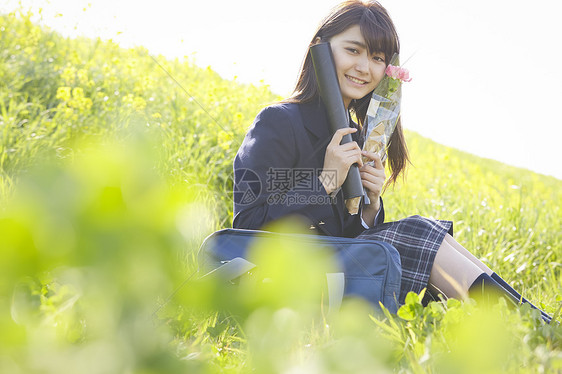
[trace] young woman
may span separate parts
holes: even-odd
[[[310,54],[306,55],[293,95],[283,102],[267,107],[260,112],[248,132],[234,160],[234,211],[233,228],[260,229],[267,223],[290,216],[295,217],[312,233],[380,240],[392,244],[399,251],[402,264],[401,293],[398,301],[402,304],[409,290],[418,293],[427,287],[433,293],[438,292],[448,297],[457,297],[499,294],[517,303],[526,301],[496,274],[452,238],[452,222],[427,219],[416,215],[399,221],[384,223],[384,209],[381,195],[386,178],[384,164],[376,153],[362,152],[360,130],[364,124],[371,94],[383,77],[392,56],[399,51],[399,40],[392,21],[384,8],[378,3],[353,0],[338,5],[321,23],[310,44],[329,42],[331,46],[342,97],[346,108],[357,116],[358,124],[350,120],[349,127],[330,134],[325,108],[319,96],[315,74]],[[355,163],[359,164],[362,183],[371,203],[362,205],[358,215],[350,215],[346,209],[341,188],[350,166]],[[388,155],[391,173],[388,183],[395,183],[408,161],[408,154],[400,121],[390,139]],[[342,136],[350,133],[355,141],[341,145]],[[369,163],[362,163],[362,155],[373,161]],[[543,319],[550,321],[549,317],[543,313]]]

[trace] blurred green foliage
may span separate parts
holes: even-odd
[[[189,59],[169,61],[159,55],[156,61],[143,48],[125,50],[111,41],[65,38],[32,22],[30,13],[15,12],[0,17],[0,373],[178,373],[290,373],[452,372],[457,373],[562,372],[562,328],[541,323],[538,313],[527,308],[512,311],[503,302],[487,310],[472,301],[449,300],[421,307],[421,295],[410,294],[397,315],[372,313],[371,307],[358,300],[348,300],[336,316],[322,310],[323,274],[332,265],[317,252],[279,242],[257,244],[251,259],[260,264],[260,271],[237,286],[197,279],[197,249],[207,234],[231,224],[232,159],[258,109],[277,99],[267,88],[223,80],[211,70],[198,68]],[[562,302],[561,252],[562,182],[440,146],[411,132],[407,136],[414,163],[405,182],[386,192],[385,203],[390,220],[416,214],[455,220],[456,238],[537,304],[555,315]],[[158,64],[171,73],[184,89],[171,80]],[[259,250],[267,246],[271,255]],[[186,89],[203,107],[185,93]]]

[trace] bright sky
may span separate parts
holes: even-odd
[[[404,88],[403,121],[405,127],[443,144],[562,179],[562,158],[559,153],[562,146],[562,122],[559,109],[562,104],[562,23],[559,18],[562,13],[562,2],[548,0],[480,0],[462,1],[440,0],[380,0],[390,13],[401,37],[402,62],[411,57],[406,65],[414,80]],[[43,8],[44,23],[68,35],[100,36],[113,39],[125,46],[142,44],[154,53],[173,57],[192,56],[200,66],[209,66],[226,78],[237,76],[239,81],[269,84],[276,93],[286,95],[290,93],[307,46],[319,21],[338,0],[286,0],[282,2],[267,0],[160,1],[106,0],[22,0],[23,5]],[[15,9],[17,1],[9,0],[0,6],[1,11]]]

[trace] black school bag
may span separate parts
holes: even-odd
[[[204,272],[215,275],[219,274],[223,278],[230,280],[234,279],[246,273],[259,264],[253,264],[246,260],[246,253],[253,241],[260,237],[276,239],[280,235],[283,240],[289,243],[294,242],[295,246],[308,242],[314,242],[315,246],[331,251],[335,257],[341,273],[328,273],[328,285],[330,308],[338,307],[344,295],[360,297],[370,302],[374,307],[379,307],[379,302],[392,313],[396,313],[398,306],[398,298],[400,293],[401,267],[399,254],[393,246],[387,243],[373,240],[300,234],[286,234],[256,230],[234,229],[223,229],[208,236],[201,245],[198,257],[200,269]]]

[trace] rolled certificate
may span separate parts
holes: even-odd
[[[326,107],[327,111],[327,117],[332,135],[339,129],[349,127],[349,117],[342,98],[330,44],[328,43],[320,43],[310,47],[310,51],[317,81],[320,96]],[[348,174],[342,187],[344,196],[349,213],[353,214],[357,214],[360,200],[364,193],[358,166],[354,163],[349,169]],[[352,142],[352,136],[348,134],[342,138],[341,144]],[[355,207],[350,210],[350,206]]]

